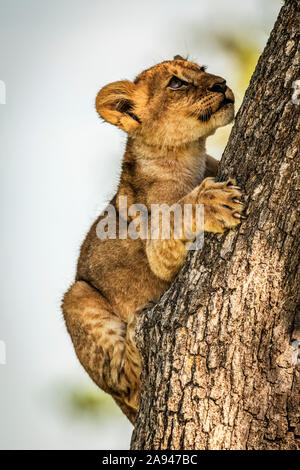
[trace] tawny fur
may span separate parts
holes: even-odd
[[[109,84],[100,90],[96,100],[96,109],[102,118],[128,133],[127,145],[122,164],[122,171],[117,193],[111,203],[119,210],[119,196],[127,196],[128,206],[138,203],[146,206],[151,215],[151,204],[204,204],[204,230],[212,232],[222,232],[239,224],[243,206],[240,201],[241,193],[233,181],[220,183],[204,176],[216,176],[218,162],[205,154],[205,140],[219,127],[228,124],[234,117],[233,93],[226,85],[224,79],[207,73],[198,65],[176,56],[174,60],[161,63],[141,73],[134,82],[122,81]],[[63,298],[63,314],[78,358],[93,380],[105,391],[111,394],[133,423],[138,405],[140,381],[140,358],[134,342],[134,331],[138,312],[150,301],[156,301],[168,287],[181,267],[187,254],[186,238],[164,240],[122,239],[118,238],[101,240],[97,237],[96,227],[103,213],[92,226],[81,248],[75,283],[70,288]],[[173,76],[182,80],[180,88],[174,89],[169,84]]]

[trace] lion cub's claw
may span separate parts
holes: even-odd
[[[242,196],[240,189],[235,180],[231,178],[224,182],[215,182],[213,178],[206,178],[202,183],[200,187],[199,198],[204,205],[205,230],[212,232],[222,233],[228,229],[236,227],[242,220],[246,218],[242,213],[244,208],[244,204],[241,200]]]

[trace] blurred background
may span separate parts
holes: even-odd
[[[6,84],[6,104],[0,104],[1,212],[1,255],[0,372],[0,449],[129,449],[132,427],[109,396],[97,389],[77,361],[60,312],[61,297],[73,280],[79,247],[91,223],[114,193],[117,183],[126,137],[117,129],[101,122],[94,109],[94,99],[99,89],[109,82],[125,78],[132,79],[143,69],[179,54],[208,66],[208,71],[225,77],[236,95],[238,108],[260,53],[265,44],[281,6],[281,0],[249,0],[242,2],[235,0],[153,0],[149,2],[138,0],[43,0],[0,0],[0,79]],[[220,130],[208,141],[208,152],[220,159],[230,131],[228,127]]]

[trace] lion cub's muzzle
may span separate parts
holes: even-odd
[[[202,102],[199,110],[198,119],[203,122],[207,122],[213,114],[217,113],[220,109],[225,108],[229,108],[233,106],[234,102],[234,95],[230,88],[226,85],[226,81],[224,80],[215,83],[207,89],[208,95],[205,97],[204,106],[203,106]]]
[[[234,103],[234,96],[230,89],[228,88],[227,87],[228,92],[224,95],[223,101],[220,104],[217,110],[217,111],[222,108],[226,106],[227,105],[233,105]]]

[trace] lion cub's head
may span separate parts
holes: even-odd
[[[174,60],[162,62],[141,73],[133,82],[125,80],[112,83],[102,88],[96,97],[96,108],[101,117],[108,122],[118,126],[132,136],[142,138],[146,144],[172,147],[188,143],[210,135],[219,127],[230,123],[234,116],[234,96],[223,78],[205,72],[205,68],[183,59],[179,56],[175,56]]]

